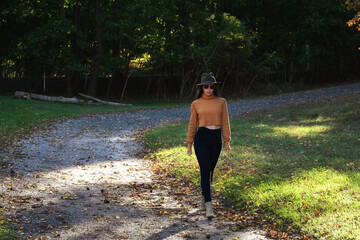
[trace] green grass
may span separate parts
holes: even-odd
[[[0,96],[0,135],[16,132],[26,131],[33,128],[35,125],[40,126],[49,122],[49,120],[61,118],[103,113],[137,110],[144,108],[175,107],[185,105],[182,103],[156,104],[138,104],[131,106],[88,106],[45,101],[33,100],[13,99],[15,98],[4,96]]]
[[[6,239],[8,240],[15,239],[14,236],[13,232],[8,222],[4,217],[2,209],[0,207],[0,239]]]
[[[216,169],[214,187],[216,193],[226,198],[238,206],[247,209],[278,226],[283,231],[300,231],[305,234],[311,234],[320,239],[360,239],[360,149],[360,96],[343,98],[292,106],[280,109],[249,114],[240,118],[231,120],[232,138],[232,151],[229,155],[222,153]],[[195,155],[190,158],[186,155],[185,143],[188,123],[184,123],[164,126],[153,130],[147,133],[144,139],[148,146],[152,151],[149,157],[156,159],[157,164],[184,180],[194,184],[199,188],[199,172]]]

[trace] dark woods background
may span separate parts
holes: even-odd
[[[202,72],[213,71],[219,81],[223,83],[220,88],[222,95],[229,97],[241,97],[253,94],[272,94],[327,83],[343,82],[353,78],[359,73],[359,59],[360,33],[353,27],[348,27],[347,23],[357,12],[353,9],[349,9],[345,0],[216,0],[210,1],[190,0],[2,0],[0,4],[0,77],[0,88],[3,94],[16,90],[20,90],[57,95],[61,94],[71,96],[81,92],[96,96],[124,100],[136,98],[167,99],[193,99],[194,89]]]

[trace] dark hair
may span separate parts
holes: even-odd
[[[201,86],[198,86],[197,91],[196,89],[195,99],[197,99],[201,98],[204,92],[203,91],[203,85],[199,85]],[[213,85],[215,86],[213,93],[214,96],[220,97],[220,96],[217,84]]]

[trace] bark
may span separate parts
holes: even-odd
[[[122,92],[121,97],[120,99],[122,100],[124,96],[125,92],[128,82],[128,81],[130,77],[134,71],[136,69],[132,68],[128,71],[127,77],[126,77],[124,86]]]
[[[60,96],[50,96],[35,94],[33,94],[29,92],[16,91],[14,94],[14,98],[28,99],[26,100],[33,99],[47,101],[58,102],[87,105],[97,105],[101,104],[105,105],[124,106],[131,106],[131,104],[125,104],[107,101],[101,100],[97,98],[80,93],[78,94],[81,96],[92,101],[85,100],[76,98],[77,97],[69,98],[68,98]]]
[[[156,99],[158,99],[163,95],[164,100],[166,100],[166,96],[165,89],[166,91],[165,80],[165,71],[163,66],[161,69],[161,74],[159,78],[158,78],[156,82],[157,82],[157,88],[158,86],[156,97]]]
[[[111,77],[110,79],[109,77],[109,81],[106,87],[106,91],[105,96],[108,97],[109,97],[111,93],[112,85],[115,74],[113,73]]]
[[[187,83],[190,81],[190,77],[191,77],[194,71],[194,69],[192,69],[186,72],[185,68],[183,68],[182,75],[182,79],[180,89],[180,94],[179,92],[180,99],[183,99],[184,95],[185,88]]]
[[[187,3],[184,1],[180,1],[179,4],[180,13],[179,14],[180,18],[180,22],[184,27],[183,26],[184,32],[184,40],[182,41],[182,45],[183,53],[185,57],[183,64],[182,74],[182,78],[179,95],[180,99],[183,99],[184,95],[185,88],[190,79],[195,69],[195,68],[191,63],[191,56],[189,55],[189,51],[188,47],[190,43],[191,34],[189,24],[190,26],[189,19],[191,18],[187,7]]]
[[[92,74],[90,78],[88,90],[88,94],[92,96],[96,96],[97,90],[97,83],[99,74],[99,70],[101,62],[102,54],[102,28],[103,28],[101,20],[101,11],[100,0],[96,0],[95,2],[96,22],[96,34],[97,46],[95,60],[94,58],[93,70]]]
[[[147,82],[147,86],[146,87],[145,92],[147,95],[150,91],[152,83],[152,77],[150,76]]]
[[[29,99],[34,99],[48,101],[59,102],[77,104],[81,104],[85,105],[88,104],[92,104],[80,99],[75,98],[67,98],[60,96],[59,97],[53,96],[48,96],[36,94],[34,94],[27,92],[17,91],[14,93],[14,97],[16,98]]]
[[[293,72],[295,71],[294,68],[294,59],[295,58],[291,57],[290,62],[289,76],[289,80],[288,82],[290,86],[293,82],[294,76],[295,73]]]
[[[80,10],[81,6],[79,1],[76,1],[76,3],[74,6],[74,27],[75,31],[70,35],[72,50],[75,56],[77,63],[81,63],[82,62],[81,53],[81,49],[78,44],[79,39],[80,23]],[[70,75],[71,77],[70,86],[68,86],[70,91],[68,91],[68,95],[70,92],[71,94],[79,88],[80,71],[76,70],[77,71],[72,71]]]
[[[222,94],[226,81],[231,73],[234,67],[234,65],[232,65],[230,69],[227,73],[226,77],[222,80],[222,85],[221,83],[222,87],[221,85],[220,96]]]
[[[106,93],[105,97],[106,96],[110,96],[112,88],[112,85],[114,81],[116,81],[115,82],[119,80],[120,72],[119,73],[119,68],[117,68],[112,71],[113,72],[109,82],[107,86]],[[122,47],[122,43],[123,37],[121,37],[119,43],[114,45],[113,49],[113,57],[119,57]]]
[[[257,78],[258,76],[258,72],[256,75],[255,73],[255,77],[254,75],[246,89],[244,89],[244,94],[243,92],[244,96],[248,96],[246,95],[248,94],[251,87],[254,82]]]
[[[64,6],[64,0],[59,0],[60,14],[60,15],[62,22],[63,29],[65,28],[65,24],[66,18]],[[70,74],[69,72],[65,72],[66,83],[66,87],[67,95],[69,95],[69,97],[72,93],[72,87]],[[64,39],[63,46],[66,46],[66,42],[67,36],[66,32],[64,30]],[[64,67],[66,64],[67,63],[63,60],[61,61],[63,65]]]
[[[201,76],[203,67],[201,69],[197,71],[195,75],[196,75],[195,79],[192,86],[192,90],[190,92],[189,97],[190,99],[193,95],[195,91],[196,86],[198,82],[199,77]]]
[[[122,106],[131,106],[131,104],[125,104],[113,102],[101,100],[97,98],[90,96],[80,93],[79,94],[80,96],[90,99],[97,102],[101,103],[105,105],[109,105]]]
[[[68,73],[67,73],[65,78],[66,80],[66,87],[67,91],[65,92],[67,92],[67,96],[71,96],[72,94],[72,86],[71,75]]]

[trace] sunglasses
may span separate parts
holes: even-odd
[[[204,85],[203,87],[206,89],[208,89],[210,86],[210,89],[213,89],[211,90],[215,89],[215,86]]]

